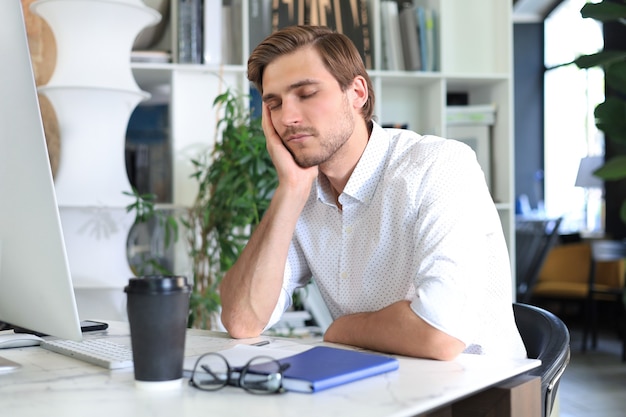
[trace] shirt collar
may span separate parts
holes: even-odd
[[[369,203],[382,177],[390,146],[389,137],[385,130],[376,122],[372,122],[373,124],[372,132],[363,154],[359,160],[342,193],[362,203]],[[318,200],[326,204],[335,205],[330,187],[329,181],[321,172],[316,183]]]

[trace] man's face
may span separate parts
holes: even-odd
[[[332,159],[348,140],[354,131],[355,111],[351,103],[350,94],[342,91],[338,83],[325,67],[317,52],[312,47],[304,47],[293,53],[279,57],[265,68],[263,76],[263,100],[269,107],[273,126],[299,165],[305,167],[320,165]]]

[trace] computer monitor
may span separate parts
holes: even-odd
[[[20,0],[0,0],[0,56],[2,60],[0,67],[0,321],[16,326],[65,339],[80,340],[82,336],[56,198],[27,40],[23,11]]]

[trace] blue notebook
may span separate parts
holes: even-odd
[[[283,387],[288,391],[312,393],[372,376],[398,369],[399,365],[398,359],[384,355],[323,346],[317,346],[298,354],[278,360],[282,363],[287,363],[291,366],[283,372]]]

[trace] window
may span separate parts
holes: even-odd
[[[561,228],[564,232],[597,231],[601,228],[602,204],[602,191],[575,187],[575,182],[581,158],[605,153],[602,133],[596,128],[593,113],[595,106],[604,100],[604,75],[601,69],[580,70],[575,64],[554,68],[560,64],[570,62],[580,55],[598,52],[603,46],[601,25],[594,20],[581,18],[580,11],[587,0],[565,0],[545,19],[545,64],[548,69],[545,74],[545,162],[544,200],[546,215],[550,217],[565,216]]]

